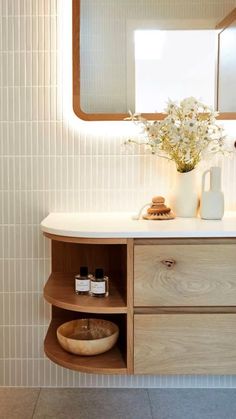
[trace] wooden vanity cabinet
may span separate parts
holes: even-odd
[[[52,319],[45,341],[45,352],[51,360],[67,368],[90,373],[129,374],[236,374],[236,239],[227,238],[223,239],[125,239],[97,239],[65,237],[44,233],[52,242],[52,272],[44,289],[45,299],[52,304]],[[90,357],[75,356],[64,351],[57,342],[56,330],[59,325],[68,320],[87,316],[110,319],[119,325],[120,335],[117,345],[111,350],[101,355]],[[88,296],[77,296],[74,291],[74,276],[82,265],[87,265],[92,272],[97,267],[103,267],[110,278],[110,297],[98,299]]]
[[[154,240],[135,240],[134,252],[134,374],[236,374],[236,239],[156,239]]]

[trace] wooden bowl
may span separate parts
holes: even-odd
[[[88,356],[100,354],[106,352],[114,346],[118,338],[119,332],[118,326],[112,322],[100,319],[80,319],[67,322],[58,327],[57,332],[57,339],[64,350],[77,355],[83,355]]]

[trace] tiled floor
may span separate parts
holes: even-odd
[[[28,389],[0,388],[0,419],[7,419],[110,419],[236,419],[236,389],[149,389],[78,389]]]

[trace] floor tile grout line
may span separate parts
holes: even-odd
[[[147,394],[149,402],[150,410],[151,414],[151,418],[154,419],[153,410],[152,403],[150,398],[149,389],[146,389]]]
[[[33,419],[36,411],[37,406],[41,392],[41,388],[39,388],[38,396],[35,402],[34,408],[32,414],[31,419]]]

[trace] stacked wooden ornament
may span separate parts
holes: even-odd
[[[148,208],[147,212],[143,217],[144,219],[151,220],[168,220],[173,219],[176,217],[175,216],[171,209],[165,205],[165,198],[161,196],[157,196],[152,198],[152,203],[151,207]]]

